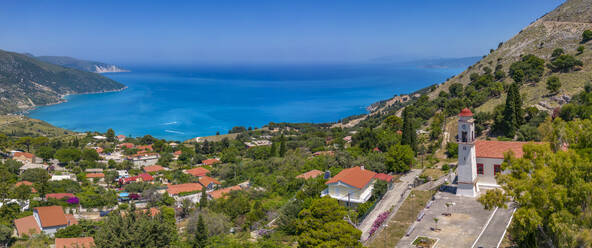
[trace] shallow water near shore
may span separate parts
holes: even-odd
[[[335,122],[348,116],[365,113],[368,105],[391,97],[396,94],[405,94],[433,84],[442,82],[447,78],[462,71],[462,68],[431,69],[409,67],[405,68],[387,64],[346,64],[342,65],[244,65],[206,66],[130,66],[131,72],[102,74],[128,86],[125,91],[96,94],[72,95],[66,97],[67,103],[40,107],[30,112],[28,116],[46,121],[57,126],[76,131],[105,131],[111,127],[119,134],[138,136],[149,134],[156,137],[182,141],[193,137],[213,135],[218,131],[223,134],[235,126],[260,127],[270,122]]]

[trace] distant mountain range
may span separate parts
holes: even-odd
[[[390,63],[398,65],[411,66],[425,68],[460,68],[467,67],[473,64],[478,61],[483,57],[479,56],[470,57],[452,58],[433,58],[414,60],[406,60],[402,61],[396,56],[386,56],[377,58],[371,60],[372,62],[383,63]]]
[[[30,54],[25,54],[29,56],[45,62],[66,67],[80,70],[85,71],[97,73],[122,72],[129,72],[129,70],[123,69],[115,65],[92,61],[83,60],[65,56],[34,56]]]
[[[123,90],[125,86],[113,80],[95,73],[65,67],[41,61],[35,57],[28,55],[0,50],[0,114],[11,113],[16,113],[32,109],[37,106],[59,103],[63,101],[62,96],[69,94],[96,93]]]

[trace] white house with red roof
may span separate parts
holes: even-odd
[[[502,172],[501,165],[504,161],[504,154],[511,151],[515,157],[520,158],[524,155],[523,146],[529,142],[502,141],[476,140],[474,132],[474,121],[472,112],[468,108],[464,108],[459,115],[458,128],[458,163],[457,168],[458,178],[457,195],[473,197],[478,196],[481,190],[501,187],[497,182],[495,176]]]
[[[327,181],[328,188],[321,193],[321,197],[327,196],[339,200],[341,204],[348,206],[354,206],[368,201],[372,194],[377,173],[363,168],[365,167],[356,166],[356,167],[345,169]]]

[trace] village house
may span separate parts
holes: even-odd
[[[186,170],[185,169],[184,173],[191,175],[195,177],[202,177],[207,175],[210,171],[202,167],[197,167],[192,169]]]
[[[511,151],[515,157],[520,158],[524,155],[523,146],[529,142],[476,140],[474,133],[474,121],[472,112],[468,108],[464,108],[459,115],[457,140],[459,145],[458,149],[458,163],[457,168],[458,178],[457,195],[473,197],[478,196],[482,189],[489,189],[502,187],[496,181],[495,176],[500,173],[504,173],[501,168],[504,158],[504,154]]]
[[[213,159],[209,159],[203,160],[201,164],[203,165],[210,166],[221,162],[220,160],[216,158],[211,158]]]
[[[93,181],[96,177],[96,180],[103,181],[104,181],[105,174],[103,173],[87,173],[86,176],[87,179],[92,179]]]
[[[77,238],[56,238],[55,241],[55,248],[90,248],[95,247],[95,245],[93,237],[81,237]]]
[[[32,169],[42,169],[46,170],[50,167],[49,166],[45,164],[31,163],[27,163],[25,164],[19,168],[20,173],[22,173],[27,170]]]
[[[233,186],[216,190],[209,192],[208,195],[209,195],[211,199],[218,199],[223,197],[233,191],[242,190],[244,188],[239,185],[234,185],[236,186]]]
[[[146,166],[142,169],[147,173],[156,173],[167,170],[165,168],[159,165],[154,165],[150,166]]]
[[[143,166],[146,166],[155,165],[160,157],[161,156],[157,153],[145,153],[141,154],[137,154],[132,156],[129,156],[127,159],[132,162],[135,168],[139,168]]]
[[[200,183],[186,183],[184,184],[170,185],[169,184],[166,191],[170,196],[174,198],[177,203],[181,202],[185,199],[189,199],[191,202],[196,203],[199,201],[203,187]]]
[[[217,189],[221,184],[218,180],[215,179],[208,176],[203,176],[199,178],[199,183],[206,188],[207,191],[209,191]]]
[[[13,159],[22,163],[25,164],[39,163],[43,161],[41,161],[32,154],[27,152],[14,152],[12,157]]]
[[[52,199],[59,199],[57,200],[66,199],[66,200],[75,197],[75,195],[71,193],[50,193],[45,195],[45,200]]]
[[[356,166],[356,167],[345,169],[327,181],[328,188],[321,193],[321,198],[327,195],[333,198],[339,200],[340,203],[349,206],[356,206],[359,204],[365,203],[371,196],[374,185],[376,173],[372,171],[364,169],[364,167]]]
[[[129,177],[123,177],[118,180],[121,185],[125,185],[134,182],[150,182],[154,180],[154,179],[150,174],[146,173],[142,173],[137,176]]]
[[[31,187],[31,192],[33,193],[37,193],[37,190],[33,187],[33,183],[29,181],[23,180],[25,181],[20,181],[15,184],[15,187],[19,187],[21,185],[25,185]]]
[[[37,207],[33,209],[33,215],[14,220],[17,231],[17,235],[21,237],[25,235],[29,235],[42,232],[48,235],[53,236],[57,230],[64,228],[70,225],[78,224],[78,223],[74,216],[69,214],[64,214],[63,210],[61,206],[47,206],[45,207]]]
[[[50,181],[55,181],[68,180],[77,181],[76,176],[77,175],[66,173],[68,174],[63,174],[59,175],[55,174],[50,178]]]
[[[126,136],[124,135],[120,135],[122,134],[118,135],[117,134],[116,138],[119,142],[123,142],[126,138]]]

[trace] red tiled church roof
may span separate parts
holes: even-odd
[[[459,116],[464,117],[473,116],[473,113],[469,110],[471,109],[465,108],[459,113]]]
[[[545,144],[542,142],[528,142],[506,141],[480,140],[475,141],[476,157],[483,158],[496,158],[503,159],[506,152],[511,151],[513,152],[515,157],[522,158],[524,154],[523,149],[523,145],[530,143],[541,144]]]

